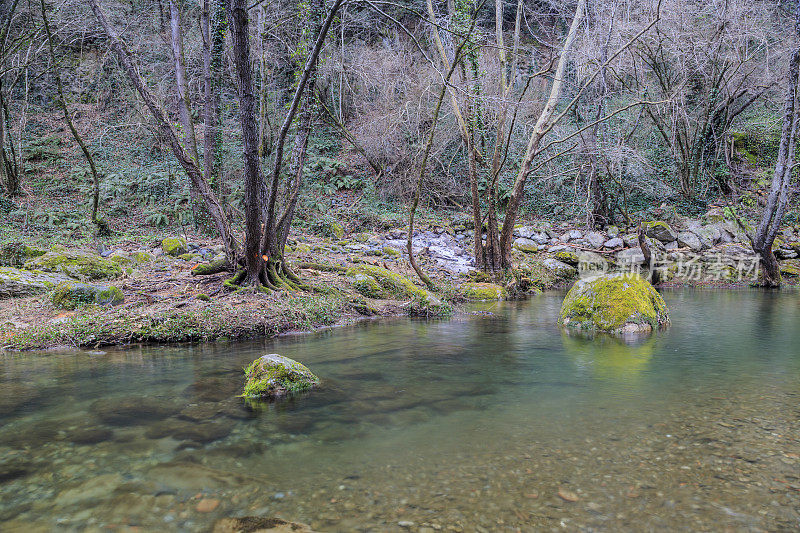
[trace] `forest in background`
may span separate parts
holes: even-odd
[[[725,0],[595,1],[588,2],[435,0],[326,2],[321,0],[253,2],[133,0],[99,4],[128,51],[133,65],[218,200],[222,214],[238,228],[248,224],[247,206],[279,196],[295,225],[321,231],[342,220],[364,228],[401,225],[417,189],[423,216],[472,219],[478,232],[489,225],[483,251],[476,243],[475,256],[491,270],[508,266],[492,248],[495,235],[503,242],[502,217],[514,203],[521,219],[544,218],[582,222],[589,227],[630,226],[668,210],[698,217],[712,205],[724,206],[733,217],[756,218],[765,203],[781,138],[786,71],[793,45],[793,2]],[[3,4],[0,40],[0,95],[4,218],[16,228],[82,238],[92,234],[93,197],[97,196],[97,219],[114,231],[141,233],[142,228],[194,227],[218,234],[161,125],[135,88],[89,2],[14,0]],[[241,119],[243,105],[250,105],[260,176],[275,173],[275,194],[253,189]],[[235,13],[238,4],[248,13],[247,40],[252,102],[242,98],[242,70],[237,71]],[[296,91],[317,40],[321,46],[306,91]],[[96,176],[65,121],[61,101],[96,166]],[[514,194],[538,127],[543,126],[521,190]],[[285,157],[275,166],[277,139],[287,136]],[[782,221],[796,223],[797,210],[788,208]],[[301,99],[291,121],[293,95]]]

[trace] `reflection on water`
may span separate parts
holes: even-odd
[[[309,336],[286,337],[268,342],[137,348],[103,353],[69,352],[5,356],[0,362],[0,530],[104,530],[129,527],[150,531],[199,531],[225,516],[276,516],[308,523],[320,531],[454,530],[476,531],[560,529],[643,530],[795,529],[800,527],[800,432],[797,407],[800,396],[800,314],[795,293],[686,291],[665,293],[674,324],[668,331],[629,344],[609,337],[569,337],[554,326],[562,296],[549,294],[530,302],[487,305],[472,316],[446,321],[386,321]],[[302,361],[325,380],[322,390],[253,412],[237,396],[242,383],[242,367],[267,350]]]

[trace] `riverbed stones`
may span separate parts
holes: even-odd
[[[247,516],[249,517],[224,518],[217,521],[214,525],[212,533],[240,533],[244,532],[253,533],[314,533],[310,526],[301,523],[291,522],[279,518]]]
[[[71,279],[60,274],[56,274],[37,272],[32,272],[27,270],[8,267],[0,267],[0,299],[32,296],[46,292],[50,290],[60,283]]]
[[[535,241],[528,238],[521,237],[514,240],[512,247],[513,248],[520,251],[524,253],[536,253],[539,249],[539,244]]]
[[[635,274],[600,275],[580,280],[570,289],[562,305],[559,321],[561,325],[571,329],[599,331],[619,334],[645,332],[666,327],[670,323],[666,304],[661,296],[648,281]]]
[[[607,249],[614,249],[623,247],[625,244],[622,238],[614,237],[609,239],[603,243],[603,247]]]
[[[91,405],[89,410],[101,421],[112,426],[123,426],[146,423],[167,418],[178,413],[179,409],[170,402],[162,402],[155,399],[143,397],[130,397],[118,399],[102,399],[95,402]]]
[[[310,390],[320,385],[320,379],[315,375],[304,365],[290,358],[277,354],[266,354],[252,362],[245,370],[246,382],[242,396],[249,399],[271,400],[281,398],[285,396]]]
[[[598,248],[602,247],[606,239],[604,235],[598,232],[590,232],[585,236],[585,240],[589,243],[588,244],[594,248]]]
[[[678,233],[677,242],[680,247],[687,247],[696,252],[701,251],[704,247],[699,237],[694,233],[690,231],[683,231]]]

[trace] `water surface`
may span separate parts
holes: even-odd
[[[474,315],[447,321],[392,320],[271,341],[4,356],[0,364],[0,531],[109,531],[135,527],[142,531],[204,531],[226,516],[276,516],[309,524],[319,531],[490,531],[797,530],[800,525],[800,314],[797,293],[682,291],[665,293],[673,327],[640,343],[626,344],[610,338],[571,338],[554,326],[562,294],[548,294],[528,302],[486,305]],[[306,397],[253,410],[236,397],[242,383],[242,367],[265,352],[277,352],[303,362],[324,379],[324,388]]]

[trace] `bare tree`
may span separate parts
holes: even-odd
[[[796,7],[794,22],[795,44],[789,63],[786,81],[787,85],[784,99],[782,132],[774,171],[766,204],[757,229],[751,239],[753,250],[758,254],[763,273],[762,284],[768,287],[778,287],[781,283],[780,268],[773,253],[772,248],[790,199],[790,189],[792,174],[796,166],[795,162],[798,122],[800,122],[800,102],[798,102],[798,86],[800,86],[800,0]]]

